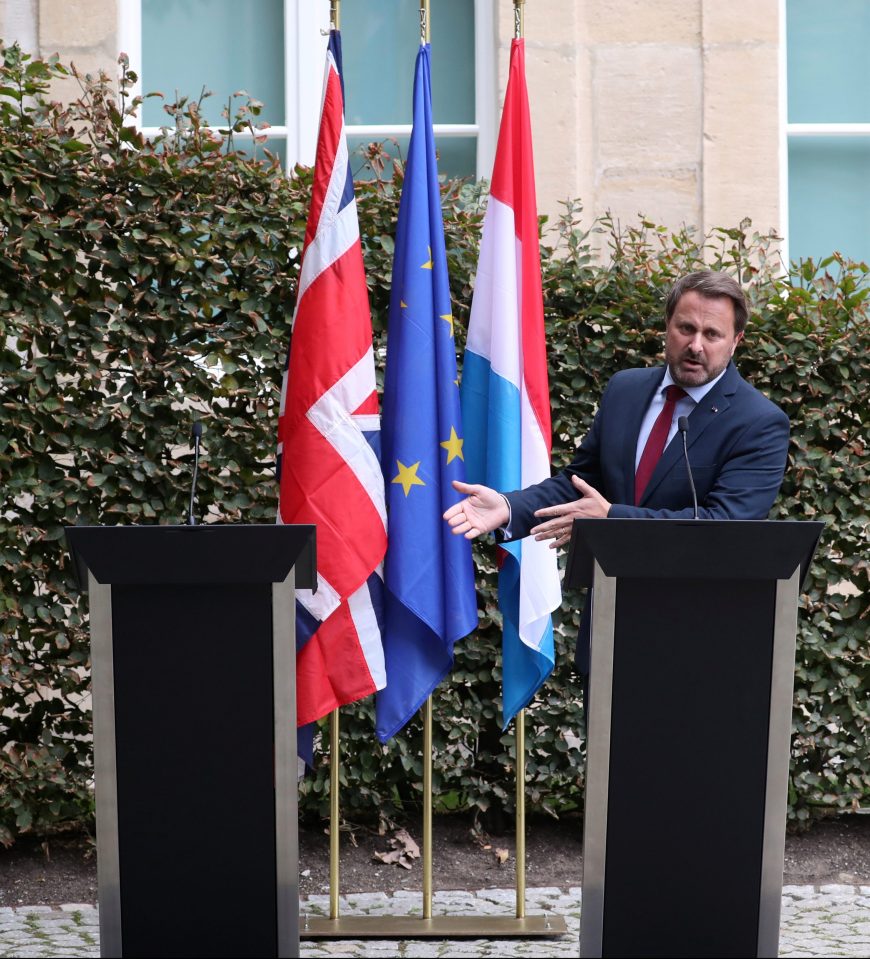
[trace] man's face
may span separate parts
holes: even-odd
[[[743,335],[734,333],[734,305],[728,296],[705,297],[693,289],[682,295],[666,328],[665,357],[675,383],[683,387],[704,385],[714,379],[725,369]]]

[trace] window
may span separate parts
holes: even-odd
[[[836,251],[854,259],[870,262],[870,100],[866,97],[870,84],[870,58],[866,53],[870,36],[870,4],[865,0],[841,0],[821,8],[816,0],[786,0],[785,11],[787,54],[787,224],[788,256],[793,260],[811,257],[817,260]]]
[[[270,123],[268,148],[280,155],[284,164],[313,163],[319,115],[329,11],[328,0],[187,0],[134,0],[120,5],[120,43],[140,77],[138,92],[161,91],[166,100],[150,99],[144,102],[140,122],[146,134],[171,121],[162,108],[178,93],[196,99],[204,86],[215,94],[203,104],[208,123],[222,125],[221,111],[232,93],[242,88],[265,105],[259,120]],[[441,171],[453,175],[490,176],[496,136],[494,0],[437,0],[432,5],[433,107]],[[343,0],[340,10],[347,103],[346,114],[350,147],[389,136],[405,147],[410,131],[413,66],[419,39],[419,5],[408,0]]]

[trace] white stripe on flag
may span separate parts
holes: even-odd
[[[316,592],[309,589],[297,589],[295,594],[298,602],[319,622],[323,622],[339,607],[341,599],[339,594],[334,587],[318,572],[317,588]]]
[[[372,604],[368,584],[364,584],[348,598],[349,610],[357,631],[361,648],[373,681],[378,691],[386,686],[386,677],[385,662],[380,629]],[[376,573],[382,580],[383,576],[383,564],[379,564]]]
[[[517,272],[517,243],[513,210],[490,195],[485,217],[466,348],[489,361],[494,372],[519,388],[521,373],[520,360],[521,338],[519,318],[519,280]]]
[[[318,232],[305,251],[299,282],[297,298],[297,310],[304,294],[313,281],[345,253],[360,238],[355,199],[346,205],[332,221],[330,229]]]
[[[343,119],[337,146],[336,153],[330,179],[320,214],[315,237],[330,229],[338,214],[341,202],[347,182],[348,160],[348,149],[345,134],[345,127]]]
[[[306,415],[315,427],[336,450],[352,471],[373,502],[386,529],[386,513],[383,477],[377,456],[361,432],[361,426],[348,411],[358,408],[374,391],[375,385],[372,351],[370,347],[362,358],[310,407]]]

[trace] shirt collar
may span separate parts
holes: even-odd
[[[698,386],[681,387],[692,400],[697,404],[707,395],[725,374],[727,371],[727,366],[719,375],[709,382]],[[664,377],[660,385],[659,394],[669,385],[677,385],[671,375],[669,366],[666,366]]]

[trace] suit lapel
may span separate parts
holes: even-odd
[[[739,379],[739,375],[732,361],[727,369],[725,374],[712,390],[695,406],[688,418],[689,428],[687,446],[690,451],[709,425],[724,414],[730,405],[730,398],[735,393]],[[674,467],[683,462],[683,453],[682,440],[677,432],[665,449],[655,469],[639,505],[644,505],[656,488]]]

